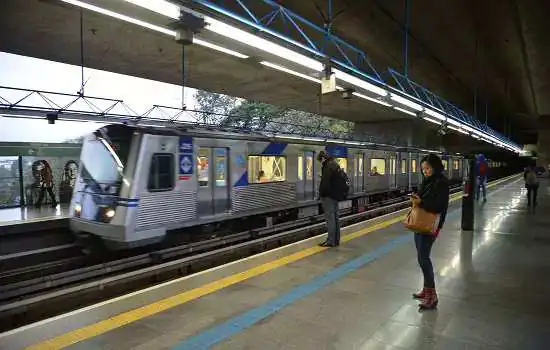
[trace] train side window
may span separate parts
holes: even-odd
[[[411,164],[411,171],[412,173],[416,173],[417,171],[417,161],[416,159],[412,159]]]
[[[364,157],[362,153],[357,153],[356,156],[355,161],[356,159],[355,166],[355,176],[359,176],[359,177],[363,176],[363,161]]]
[[[407,172],[407,161],[406,159],[402,159],[401,162],[401,174],[406,174]]]
[[[396,174],[396,159],[392,157],[391,159],[390,157],[390,175],[392,175]]]
[[[215,148],[215,182],[217,187],[223,187],[227,185],[226,174],[226,156],[227,150],[223,148]]]
[[[443,162],[443,164],[444,170],[448,170],[448,161],[446,160],[441,161]]]
[[[369,175],[372,176],[385,175],[385,163],[386,163],[385,159],[371,159],[371,167]]]
[[[301,181],[303,180],[303,156],[298,156],[298,168],[297,166],[298,172],[298,180]]]
[[[198,182],[200,187],[209,187],[209,159],[210,149],[206,148],[199,148],[197,159],[197,174]]]
[[[459,162],[458,160],[454,160],[453,163],[453,170],[459,170]]]
[[[313,156],[306,156],[306,180],[310,181],[313,180],[313,167],[314,163],[313,160]]]
[[[168,191],[174,188],[175,180],[175,168],[174,155],[165,153],[154,153],[152,156],[147,189],[149,192]]]
[[[280,182],[286,181],[286,158],[283,156],[248,156],[248,177],[249,183],[257,183]]]
[[[348,159],[346,158],[335,158],[335,160],[343,171],[346,173],[347,173],[347,169]]]

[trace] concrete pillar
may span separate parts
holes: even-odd
[[[430,130],[423,121],[410,119],[400,119],[396,120],[364,122],[355,122],[354,132],[355,138],[362,139],[372,137],[377,142],[382,142],[392,144],[411,146],[415,146],[425,148],[434,148],[439,149],[441,142],[441,136],[434,130]]]
[[[538,154],[537,165],[547,167],[550,162],[550,115],[543,115],[545,116],[540,116],[538,121],[537,150]]]

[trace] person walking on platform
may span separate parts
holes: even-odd
[[[536,170],[536,166],[533,164],[526,168],[524,174],[525,186],[527,190],[528,203],[528,207],[535,207],[537,204],[537,197],[538,189],[539,185]]]
[[[348,180],[345,174],[336,161],[324,151],[318,153],[317,159],[322,163],[322,169],[321,180],[319,188],[319,196],[321,200],[327,225],[327,240],[319,245],[326,247],[338,247],[340,243],[339,201],[345,199],[349,190]]]
[[[428,212],[438,214],[439,216],[439,222],[436,231],[432,234],[415,232],[414,236],[418,262],[423,274],[424,280],[423,288],[420,292],[413,294],[413,298],[422,300],[420,307],[422,309],[432,309],[437,307],[438,299],[435,287],[435,281],[433,265],[430,257],[432,247],[445,221],[448,208],[449,196],[449,182],[443,173],[444,167],[440,157],[434,154],[430,154],[422,159],[421,164],[422,173],[424,177],[418,193],[411,196],[412,206],[417,206]]]
[[[485,203],[487,201],[486,196],[486,187],[488,172],[488,166],[487,161],[481,153],[476,156],[476,177],[477,181],[476,188],[476,200],[480,200],[480,192],[483,191],[483,199]]]

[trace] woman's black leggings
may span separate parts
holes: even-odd
[[[434,272],[432,263],[430,257],[432,247],[435,240],[435,236],[426,234],[415,233],[415,244],[417,252],[417,256],[419,265],[423,273],[424,279],[424,288],[435,288]]]

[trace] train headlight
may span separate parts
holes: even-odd
[[[74,210],[74,216],[79,217],[80,217],[82,208],[80,204],[75,204],[73,208]]]
[[[112,219],[113,218],[115,214],[115,210],[113,209],[107,209],[104,213],[105,218],[110,219]]]

